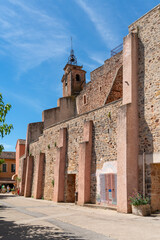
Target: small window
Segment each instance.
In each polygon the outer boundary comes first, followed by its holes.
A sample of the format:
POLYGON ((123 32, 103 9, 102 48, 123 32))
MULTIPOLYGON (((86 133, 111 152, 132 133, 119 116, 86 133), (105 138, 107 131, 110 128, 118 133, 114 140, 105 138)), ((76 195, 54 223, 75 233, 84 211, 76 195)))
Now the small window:
POLYGON ((100 85, 99 90, 101 93, 102 88, 100 85))
POLYGON ((15 164, 11 164, 11 172, 15 172, 15 164))
POLYGON ((2 165, 2 172, 7 172, 7 164, 5 163, 3 164, 2 165))
POLYGON ((65 86, 67 86, 67 76, 65 79, 65 86))
POLYGON ((76 74, 76 81, 79 81, 77 82, 81 81, 80 76, 79 74, 76 74))
POLYGON ((87 99, 85 94, 83 97, 83 103, 86 104, 87 103, 87 99))

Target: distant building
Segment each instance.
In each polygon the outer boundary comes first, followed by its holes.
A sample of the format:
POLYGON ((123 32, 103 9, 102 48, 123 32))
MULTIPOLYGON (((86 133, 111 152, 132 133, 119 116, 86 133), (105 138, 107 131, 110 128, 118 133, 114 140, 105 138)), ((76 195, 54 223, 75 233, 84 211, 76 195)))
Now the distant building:
POLYGON ((19 160, 25 153, 25 145, 26 141, 23 139, 18 139, 16 145, 15 149, 16 147, 16 172, 15 172, 18 177, 18 168, 19 170, 21 166, 18 164, 21 164, 21 161, 19 160))
POLYGON ((129 26, 129 34, 123 39, 123 50, 119 52, 114 49, 111 58, 104 61, 103 65, 91 72, 91 81, 86 83, 85 71, 78 64, 72 48, 69 59, 64 69, 64 74, 62 78, 63 92, 63 97, 58 100, 57 107, 43 111, 41 122, 28 124, 24 156, 19 157, 19 166, 18 175, 21 179, 21 194, 27 197, 42 198, 59 202, 74 202, 76 195, 78 204, 83 205, 89 203, 115 207, 118 211, 127 213, 131 211, 129 199, 134 190, 151 197, 152 211, 160 210, 160 70, 160 49, 159 45, 160 37, 160 4, 129 26))
POLYGON ((15 175, 16 163, 16 153, 14 152, 2 152, 0 155, 0 159, 4 159, 5 162, 4 163, 0 165, 0 185, 10 185, 10 187, 13 187, 13 184, 17 182, 14 180, 13 179, 14 173, 15 175))

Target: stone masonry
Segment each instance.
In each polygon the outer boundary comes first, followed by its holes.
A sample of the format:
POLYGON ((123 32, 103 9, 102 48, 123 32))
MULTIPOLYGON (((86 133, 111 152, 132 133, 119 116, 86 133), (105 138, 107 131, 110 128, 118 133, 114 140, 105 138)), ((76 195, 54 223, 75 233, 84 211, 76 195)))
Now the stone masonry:
POLYGON ((91 81, 86 84, 85 71, 81 66, 77 66, 74 53, 64 68, 64 74, 62 78, 63 97, 58 100, 57 107, 42 111, 42 122, 28 124, 24 156, 20 156, 18 174, 21 179, 21 194, 27 197, 42 198, 59 202, 76 202, 82 205, 87 203, 98 204, 116 207, 119 212, 129 213, 131 209, 128 199, 135 189, 139 192, 151 197, 152 211, 160 210, 159 174, 160 154, 160 62, 160 47, 159 43, 160 35, 160 4, 129 26, 129 34, 123 39, 123 50, 105 61, 103 65, 91 72, 91 81))

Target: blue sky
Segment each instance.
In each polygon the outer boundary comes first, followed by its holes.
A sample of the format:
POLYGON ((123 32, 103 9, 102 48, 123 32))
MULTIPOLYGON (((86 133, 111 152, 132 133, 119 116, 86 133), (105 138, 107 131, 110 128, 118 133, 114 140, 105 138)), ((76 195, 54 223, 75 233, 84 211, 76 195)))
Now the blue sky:
POLYGON ((90 72, 96 68, 103 64, 104 60, 110 57, 110 50, 123 42, 123 37, 128 34, 128 26, 136 20, 154 7, 160 3, 156 0, 136 0, 132 1, 124 0, 29 0, 0 0, 0 92, 2 93, 5 103, 11 103, 12 108, 7 117, 7 123, 13 123, 14 129, 10 135, 4 137, 4 139, 0 139, 5 148, 5 151, 14 151, 17 139, 26 139, 27 123, 42 121, 42 110, 57 106, 57 99, 62 96, 62 89, 61 80, 63 73, 63 69, 67 61, 70 51, 70 37, 72 36, 73 42, 73 46, 79 65, 82 65, 87 72, 87 81, 90 81, 90 72))

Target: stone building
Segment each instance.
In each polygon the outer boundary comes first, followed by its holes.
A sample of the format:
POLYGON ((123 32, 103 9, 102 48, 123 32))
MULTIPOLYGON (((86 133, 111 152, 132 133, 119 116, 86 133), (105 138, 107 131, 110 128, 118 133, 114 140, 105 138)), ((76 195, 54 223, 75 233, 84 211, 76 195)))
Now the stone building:
POLYGON ((27 197, 42 198, 59 202, 75 202, 75 192, 79 193, 77 203, 81 205, 89 203, 116 207, 119 212, 130 212, 129 196, 136 190, 151 197, 152 211, 160 209, 160 112, 160 48, 159 44, 160 36, 160 4, 129 26, 129 34, 123 39, 123 50, 114 55, 109 59, 105 60, 103 65, 91 72, 91 81, 86 84, 85 73, 82 67, 78 65, 72 49, 62 77, 63 97, 59 99, 56 108, 44 110, 42 114, 42 122, 28 124, 25 148, 25 154, 19 158, 20 164, 18 172, 21 182, 21 194, 27 197))

